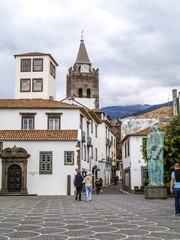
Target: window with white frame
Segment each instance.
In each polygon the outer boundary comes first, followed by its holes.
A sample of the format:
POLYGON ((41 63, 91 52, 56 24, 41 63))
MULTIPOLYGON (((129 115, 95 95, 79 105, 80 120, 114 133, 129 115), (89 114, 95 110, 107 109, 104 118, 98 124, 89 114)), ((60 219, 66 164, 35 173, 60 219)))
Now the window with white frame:
POLYGON ((48 126, 47 126, 49 130, 59 130, 60 128, 60 118, 61 120, 60 115, 61 117, 62 113, 46 113, 48 116, 48 126))
POLYGON ((97 160, 98 156, 97 158, 98 153, 97 152, 97 148, 95 148, 95 158, 96 162, 97 160))
POLYGON ((72 151, 65 151, 64 154, 64 165, 74 165, 74 152, 72 151))
POLYGON ((59 128, 59 118, 49 118, 49 130, 58 130, 59 128))
POLYGON ((22 116, 22 120, 21 129, 28 130, 33 130, 34 128, 34 122, 35 114, 37 113, 31 113, 33 114, 27 113, 29 114, 24 113, 20 113, 22 116))
POLYGON ((52 152, 40 152, 40 174, 52 174, 52 152))
POLYGON ((130 155, 130 151, 129 140, 125 142, 125 158, 129 157, 130 155))

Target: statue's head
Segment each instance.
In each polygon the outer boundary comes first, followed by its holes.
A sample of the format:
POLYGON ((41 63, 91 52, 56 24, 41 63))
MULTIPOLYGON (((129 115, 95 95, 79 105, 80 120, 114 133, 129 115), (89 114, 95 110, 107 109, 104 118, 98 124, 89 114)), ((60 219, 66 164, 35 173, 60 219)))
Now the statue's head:
POLYGON ((159 132, 161 130, 159 125, 155 125, 151 127, 151 132, 159 132))
POLYGON ((159 125, 155 125, 154 127, 156 132, 159 132, 161 129, 159 125))
POLYGON ((150 130, 151 132, 155 132, 155 126, 152 126, 150 130))

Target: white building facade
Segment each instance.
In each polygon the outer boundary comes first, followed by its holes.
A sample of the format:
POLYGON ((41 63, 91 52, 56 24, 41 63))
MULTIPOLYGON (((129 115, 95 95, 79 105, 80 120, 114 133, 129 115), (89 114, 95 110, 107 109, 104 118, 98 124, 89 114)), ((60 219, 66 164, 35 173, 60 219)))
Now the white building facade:
POLYGON ((2 116, 0 120, 0 135, 1 157, 2 161, 0 165, 0 179, 1 193, 4 194, 12 193, 14 191, 23 194, 39 194, 48 195, 57 194, 59 195, 74 194, 73 180, 77 170, 80 169, 85 172, 92 171, 93 164, 97 163, 96 155, 98 147, 98 142, 96 129, 100 122, 96 115, 91 114, 83 108, 73 105, 63 103, 51 100, 36 99, 10 100, 2 100, 0 102, 0 115, 2 116), (26 167, 23 165, 23 161, 18 158, 18 154, 20 150, 16 151, 17 155, 7 156, 15 148, 27 152, 26 167), (19 180, 20 184, 20 188, 16 189, 17 186, 16 169, 10 169, 21 167, 20 172, 17 174, 21 176, 19 180), (26 178, 26 192, 24 190, 22 179, 26 178), (14 176, 11 180, 10 177, 11 172, 14 176), (26 175, 22 177, 22 171, 26 175), (8 163, 7 158, 11 159, 8 163))
POLYGON ((147 176, 147 165, 144 160, 142 154, 142 149, 143 139, 147 137, 147 134, 151 133, 150 130, 151 127, 156 124, 162 125, 166 125, 172 120, 173 114, 173 107, 162 107, 162 108, 155 110, 151 112, 134 117, 127 118, 120 120, 122 121, 121 130, 122 155, 123 165, 123 183, 125 190, 133 191, 135 186, 143 186, 143 183, 147 176))
POLYGON ((147 176, 147 163, 144 161, 141 150, 141 147, 143 143, 143 139, 146 138, 146 135, 136 134, 132 135, 128 135, 122 142, 122 148, 123 168, 124 176, 123 181, 124 189, 127 190, 133 191, 135 186, 141 187, 143 184, 147 176))

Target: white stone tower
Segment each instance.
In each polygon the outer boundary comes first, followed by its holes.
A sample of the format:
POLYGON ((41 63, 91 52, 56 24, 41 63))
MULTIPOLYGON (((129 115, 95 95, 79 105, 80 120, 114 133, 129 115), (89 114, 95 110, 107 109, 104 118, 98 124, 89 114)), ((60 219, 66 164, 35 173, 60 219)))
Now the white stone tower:
POLYGON ((15 88, 15 99, 25 99, 30 98, 28 99, 38 98, 56 100, 56 68, 58 64, 50 54, 41 53, 37 52, 33 52, 31 53, 27 53, 23 54, 15 55, 14 56, 16 60, 16 65, 15 88))

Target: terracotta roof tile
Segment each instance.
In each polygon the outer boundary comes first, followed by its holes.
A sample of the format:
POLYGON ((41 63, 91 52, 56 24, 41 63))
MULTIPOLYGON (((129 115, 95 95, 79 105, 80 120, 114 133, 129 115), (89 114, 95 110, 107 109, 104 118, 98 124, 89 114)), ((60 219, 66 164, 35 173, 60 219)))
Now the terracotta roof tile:
POLYGON ((42 108, 79 108, 77 105, 65 103, 57 101, 47 99, 0 99, 0 109, 3 108, 37 108, 35 109, 42 108))
POLYGON ((31 53, 18 54, 14 55, 15 59, 16 57, 20 57, 23 56, 21 57, 26 56, 48 56, 53 60, 57 67, 58 66, 59 66, 57 62, 55 60, 51 55, 51 54, 46 53, 34 52, 29 52, 31 53))
POLYGON ((146 113, 141 115, 135 116, 130 117, 132 118, 138 119, 142 118, 140 119, 147 118, 151 119, 154 118, 172 118, 173 116, 173 107, 163 107, 161 108, 160 108, 151 112, 146 113))
POLYGON ((0 130, 0 140, 3 141, 77 141, 78 137, 78 130, 0 130))
MULTIPOLYGON (((135 133, 131 134, 132 136, 135 135, 146 135, 151 133, 151 127, 148 127, 148 128, 141 130, 135 133)), ((161 131, 162 131, 164 127, 170 124, 170 122, 166 122, 162 123, 157 123, 154 125, 159 125, 161 129, 161 131)))

